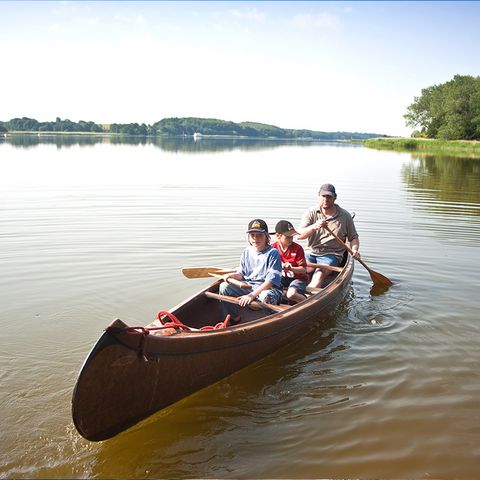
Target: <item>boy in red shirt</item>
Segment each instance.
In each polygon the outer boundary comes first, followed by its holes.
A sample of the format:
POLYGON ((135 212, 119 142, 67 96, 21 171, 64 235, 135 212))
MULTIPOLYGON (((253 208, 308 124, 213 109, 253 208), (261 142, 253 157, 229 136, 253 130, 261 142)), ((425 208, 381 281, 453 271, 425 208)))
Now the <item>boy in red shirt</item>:
POLYGON ((277 241, 271 245, 279 251, 282 263, 282 285, 288 289, 286 295, 289 300, 297 303, 305 299, 304 293, 307 285, 306 262, 304 250, 302 246, 293 241, 293 236, 298 234, 291 223, 285 220, 280 220, 275 227, 277 241))

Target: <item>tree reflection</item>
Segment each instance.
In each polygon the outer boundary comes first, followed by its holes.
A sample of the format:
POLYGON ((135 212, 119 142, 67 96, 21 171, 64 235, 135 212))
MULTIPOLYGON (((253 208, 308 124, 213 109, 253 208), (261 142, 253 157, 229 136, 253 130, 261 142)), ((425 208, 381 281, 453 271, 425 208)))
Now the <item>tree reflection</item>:
MULTIPOLYGON (((209 138, 203 137, 197 140, 190 136, 180 137, 158 137, 115 135, 90 135, 86 134, 78 135, 72 134, 68 135, 46 134, 12 134, 0 138, 0 142, 9 144, 15 147, 24 148, 34 147, 40 144, 53 144, 60 148, 74 146, 90 146, 101 143, 106 143, 116 145, 152 145, 166 151, 188 153, 213 152, 231 151, 235 150, 252 151, 276 148, 280 146, 291 145, 308 147, 315 145, 329 143, 329 141, 283 140, 244 138, 209 138)), ((339 142, 332 140, 337 146, 357 146, 357 144, 339 142)))
POLYGON ((437 155, 412 155, 412 162, 402 167, 402 178, 409 191, 423 208, 432 212, 451 213, 480 216, 480 208, 472 208, 472 204, 480 205, 480 161, 476 159, 437 155), (452 210, 452 203, 456 204, 452 210))
POLYGON ((55 145, 59 148, 69 147, 78 145, 83 146, 91 146, 100 143, 106 143, 110 141, 107 137, 98 135, 74 135, 38 134, 12 134, 0 139, 1 142, 9 144, 15 147, 24 148, 28 148, 37 146, 41 144, 51 144, 55 145))

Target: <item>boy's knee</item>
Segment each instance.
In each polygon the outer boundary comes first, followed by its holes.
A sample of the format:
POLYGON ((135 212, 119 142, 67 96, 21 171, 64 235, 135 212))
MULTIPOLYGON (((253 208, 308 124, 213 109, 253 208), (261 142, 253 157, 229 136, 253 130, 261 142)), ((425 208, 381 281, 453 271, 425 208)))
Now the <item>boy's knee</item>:
POLYGON ((263 291, 258 297, 259 301, 264 302, 262 303, 278 304, 280 301, 281 295, 275 295, 275 293, 271 291, 263 291))
POLYGON ((224 295, 228 295, 228 291, 230 284, 225 281, 221 283, 219 287, 219 294, 224 295))

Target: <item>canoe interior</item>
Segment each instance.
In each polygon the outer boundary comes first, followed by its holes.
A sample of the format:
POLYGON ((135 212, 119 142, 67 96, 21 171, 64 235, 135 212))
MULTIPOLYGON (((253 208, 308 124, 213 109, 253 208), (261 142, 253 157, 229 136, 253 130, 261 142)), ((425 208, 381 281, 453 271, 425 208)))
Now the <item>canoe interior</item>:
MULTIPOLYGON (((189 301, 184 303, 171 310, 181 322, 190 327, 198 329, 202 327, 215 325, 225 319, 222 311, 220 302, 215 299, 211 299, 205 296, 203 292, 196 295, 189 301)), ((242 323, 244 323, 259 319, 272 314, 272 311, 262 310, 253 310, 246 308, 241 311, 242 317, 242 323)), ((218 294, 218 286, 221 281, 217 281, 211 286, 205 289, 218 294)))

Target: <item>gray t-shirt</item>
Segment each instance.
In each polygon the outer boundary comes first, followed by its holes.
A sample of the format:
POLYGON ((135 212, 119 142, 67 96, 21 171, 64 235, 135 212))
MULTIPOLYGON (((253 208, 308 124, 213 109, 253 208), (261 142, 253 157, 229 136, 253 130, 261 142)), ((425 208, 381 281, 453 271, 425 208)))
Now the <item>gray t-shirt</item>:
MULTIPOLYGON (((333 254, 341 260, 343 256, 345 249, 328 231, 322 228, 308 237, 307 244, 307 251, 314 255, 320 256, 329 254, 333 254)), ((336 213, 328 223, 329 228, 339 236, 344 241, 351 241, 359 237, 358 236, 353 220, 349 212, 340 207, 337 203, 336 205, 336 213)), ((311 207, 303 214, 299 227, 304 228, 309 226, 325 218, 318 207, 311 207)))

